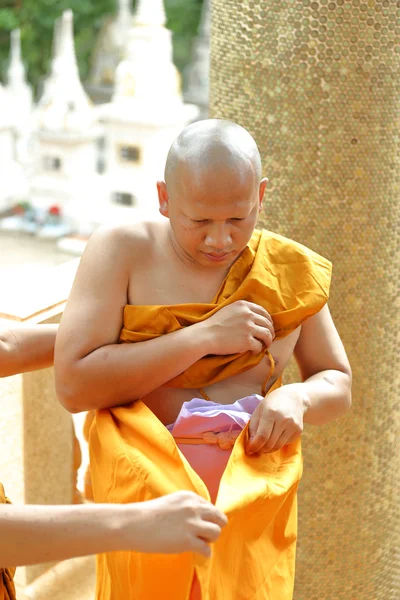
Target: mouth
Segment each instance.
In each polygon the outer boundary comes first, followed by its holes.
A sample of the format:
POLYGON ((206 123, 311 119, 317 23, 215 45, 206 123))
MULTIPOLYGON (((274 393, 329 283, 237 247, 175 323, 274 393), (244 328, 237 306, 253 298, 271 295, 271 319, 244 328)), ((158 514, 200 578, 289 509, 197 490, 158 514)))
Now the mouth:
POLYGON ((227 257, 231 255, 231 252, 225 253, 209 253, 203 252, 204 256, 209 260, 213 262, 223 262, 227 257))

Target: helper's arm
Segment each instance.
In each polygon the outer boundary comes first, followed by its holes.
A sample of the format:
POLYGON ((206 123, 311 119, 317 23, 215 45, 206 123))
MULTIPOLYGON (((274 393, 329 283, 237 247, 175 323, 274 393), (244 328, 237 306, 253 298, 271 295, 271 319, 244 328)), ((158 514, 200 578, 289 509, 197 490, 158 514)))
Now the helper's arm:
POLYGON ((152 500, 130 504, 90 504, 78 506, 17 506, 0 504, 0 568, 67 559, 74 557, 120 550, 159 553, 180 553, 186 551, 194 551, 210 557, 209 543, 214 542, 227 522, 226 517, 214 506, 201 497, 191 492, 181 491, 152 500))
POLYGON ((83 255, 59 329, 55 352, 55 373, 58 398, 65 408, 71 412, 78 412, 91 409, 98 409, 124 404, 144 396, 175 377, 209 352, 209 344, 203 337, 203 328, 195 325, 152 340, 133 344, 119 344, 118 340, 123 320, 123 309, 127 302, 127 292, 133 255, 137 261, 145 260, 149 242, 139 239, 134 242, 120 229, 111 230, 99 229, 92 236, 83 255))
POLYGON ((0 377, 7 377, 22 372, 31 371, 48 367, 53 365, 55 339, 58 325, 21 325, 17 324, 0 330, 0 377))
MULTIPOLYGON (((45 506, 25 505, 27 506, 0 505, 0 569, 9 566, 19 566, 56 560, 57 561, 102 552, 122 549, 123 543, 118 548, 118 540, 122 538, 121 531, 124 519, 126 527, 129 523, 123 518, 122 505, 45 506)), ((131 528, 141 516, 133 510, 131 516, 131 528)), ((140 507, 138 503, 136 512, 140 513, 140 507)))
POLYGON ((295 355, 303 381, 301 388, 307 396, 307 408, 304 415, 304 422, 315 425, 320 425, 328 422, 342 415, 351 407, 351 391, 352 377, 351 368, 344 348, 331 316, 327 304, 318 314, 313 316, 303 324, 300 336, 295 349, 295 355))

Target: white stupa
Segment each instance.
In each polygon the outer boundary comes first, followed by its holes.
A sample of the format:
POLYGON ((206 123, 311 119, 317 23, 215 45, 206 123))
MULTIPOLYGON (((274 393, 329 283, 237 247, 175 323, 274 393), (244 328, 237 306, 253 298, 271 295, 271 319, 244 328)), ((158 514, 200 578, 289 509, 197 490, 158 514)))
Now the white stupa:
POLYGON ((20 29, 14 29, 11 33, 10 59, 7 71, 7 89, 12 101, 14 111, 19 114, 22 119, 29 119, 32 110, 33 96, 31 87, 27 82, 25 68, 22 61, 21 48, 21 40, 20 29))
POLYGON ((92 213, 95 209, 96 197, 98 151, 97 146, 101 132, 94 109, 80 82, 74 46, 73 31, 73 11, 66 10, 56 25, 50 76, 45 83, 43 95, 35 112, 35 128, 37 140, 37 161, 31 189, 31 201, 36 208, 46 210, 55 205, 59 207, 63 216, 72 228, 77 228, 79 224, 90 221, 92 213))
POLYGON ((16 136, 16 158, 19 163, 25 167, 28 167, 29 157, 29 145, 31 133, 31 117, 33 105, 33 99, 32 88, 27 82, 25 68, 22 60, 20 30, 16 29, 11 32, 11 41, 9 66, 7 72, 7 84, 6 88, 11 101, 11 116, 14 124, 16 136))
POLYGON ((210 54, 210 41, 211 19, 210 0, 204 0, 202 10, 198 33, 194 41, 191 63, 187 69, 185 75, 185 84, 184 97, 185 101, 196 104, 200 107, 199 119, 204 119, 208 117, 209 101, 210 54))
POLYGON ((7 91, 0 83, 0 170, 8 162, 14 159, 15 155, 14 133, 11 109, 11 100, 7 91))
POLYGON ((86 84, 86 88, 92 99, 97 103, 110 102, 114 92, 115 80, 115 73, 118 65, 124 57, 124 52, 126 45, 129 32, 133 24, 132 0, 118 0, 116 15, 108 18, 105 22, 100 31, 91 60, 91 70, 88 83, 86 84))
POLYGON ((151 216, 158 214, 156 187, 156 180, 162 178, 166 156, 171 143, 186 124, 194 119, 198 112, 197 106, 183 104, 180 75, 172 61, 172 35, 170 30, 166 29, 166 16, 162 0, 138 0, 137 10, 134 19, 134 24, 129 33, 124 60, 119 64, 116 74, 116 85, 112 103, 104 107, 102 114, 106 132, 106 173, 109 183, 111 203, 136 207, 142 214, 151 216))

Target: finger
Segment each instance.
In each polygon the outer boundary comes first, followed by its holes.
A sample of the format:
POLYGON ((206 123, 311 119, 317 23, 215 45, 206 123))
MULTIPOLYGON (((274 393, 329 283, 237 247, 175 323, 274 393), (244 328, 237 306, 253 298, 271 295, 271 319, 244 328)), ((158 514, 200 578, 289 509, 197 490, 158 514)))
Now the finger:
POLYGON ((253 315, 259 315, 265 318, 272 324, 273 324, 272 318, 268 311, 261 306, 255 303, 244 300, 240 300, 236 302, 249 310, 250 310, 253 315))
POLYGON ((268 348, 270 347, 272 343, 274 338, 273 335, 269 329, 265 327, 261 327, 257 325, 254 324, 251 329, 251 334, 252 332, 253 337, 260 341, 268 348))
POLYGON ((270 321, 272 323, 273 323, 271 315, 269 314, 267 310, 260 305, 249 301, 245 301, 247 306, 255 313, 260 315, 264 317, 270 321))
POLYGON ((261 452, 271 452, 280 437, 285 431, 285 425, 275 420, 274 422, 274 426, 272 430, 269 438, 264 445, 261 452))
POLYGON ((260 341, 254 337, 251 337, 248 348, 252 354, 256 355, 262 352, 265 346, 263 342, 260 341))
POLYGON ((211 504, 206 510, 203 510, 202 518, 206 521, 212 522, 221 527, 225 527, 228 522, 226 515, 217 509, 211 504))
POLYGON ((207 543, 211 543, 216 541, 219 537, 221 533, 221 528, 216 524, 212 523, 208 521, 201 521, 196 529, 196 535, 207 543))
POLYGON ((272 435, 267 447, 265 449, 264 447, 263 452, 268 453, 274 452, 280 449, 285 445, 287 444, 292 435, 290 431, 285 430, 281 434, 276 441, 272 442, 272 435))
POLYGON ((267 330, 271 333, 272 337, 276 336, 275 335, 275 332, 273 323, 268 320, 260 315, 254 315, 252 318, 254 324, 267 330))
POLYGON ((210 557, 212 552, 210 546, 203 540, 197 537, 195 537, 191 540, 190 549, 192 551, 200 554, 206 557, 210 557))
POLYGON ((253 438, 250 438, 246 450, 248 454, 253 454, 261 451, 268 442, 273 431, 274 425, 274 421, 260 418, 258 425, 257 430, 253 438))
POLYGON ((248 425, 248 429, 247 446, 250 441, 254 438, 257 432, 261 413, 260 412, 260 405, 256 409, 251 417, 248 425))
POLYGON ((258 325, 264 327, 268 328, 273 334, 274 332, 274 325, 272 320, 270 317, 269 319, 257 313, 253 313, 253 322, 258 325))

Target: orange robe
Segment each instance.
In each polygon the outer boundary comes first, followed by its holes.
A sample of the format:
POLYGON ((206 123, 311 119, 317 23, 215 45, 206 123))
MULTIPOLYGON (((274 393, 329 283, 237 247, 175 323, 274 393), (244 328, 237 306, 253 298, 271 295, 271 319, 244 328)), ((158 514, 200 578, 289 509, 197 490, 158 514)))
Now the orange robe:
MULTIPOLYGON (((0 570, 0 600, 16 600, 15 589, 13 579, 15 572, 15 568, 5 568, 0 570)), ((0 504, 10 503, 5 495, 3 486, 0 483, 0 504)))
MULTIPOLYGON (((203 600, 291 600, 293 592, 297 522, 296 492, 302 471, 301 445, 299 440, 274 453, 248 457, 245 452, 247 426, 238 437, 221 480, 216 505, 228 516, 229 522, 213 549, 212 559, 208 559, 192 553, 177 555, 158 555, 124 552, 105 554, 98 557, 97 600, 189 600, 193 579, 197 576, 203 600)), ((331 275, 331 264, 325 259, 299 244, 270 232, 255 230, 246 249, 233 265, 211 304, 186 304, 170 306, 126 306, 120 342, 133 342, 149 340, 206 319, 227 304, 242 299, 262 305, 272 315, 277 339, 283 338, 322 308, 327 301, 331 275)), ((179 451, 171 434, 144 403, 139 400, 128 405, 97 411, 90 433, 91 468, 94 496, 96 502, 124 503, 148 500, 179 490, 191 490, 209 499, 209 493, 204 483, 179 451)), ((201 388, 254 367, 269 352, 265 349, 257 355, 206 356, 168 383, 172 387, 201 388)), ((274 388, 282 385, 279 379, 274 388)))

